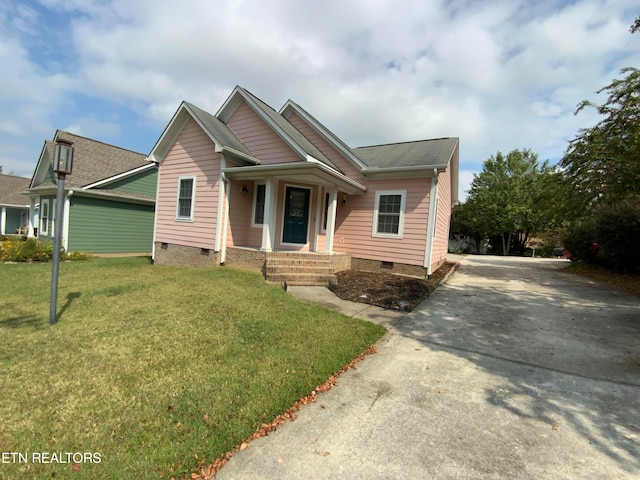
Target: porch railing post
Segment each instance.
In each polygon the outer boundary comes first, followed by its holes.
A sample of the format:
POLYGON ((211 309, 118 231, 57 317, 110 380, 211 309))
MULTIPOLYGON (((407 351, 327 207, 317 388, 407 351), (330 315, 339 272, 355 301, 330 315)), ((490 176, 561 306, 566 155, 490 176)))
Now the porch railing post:
POLYGON ((337 189, 334 188, 329 190, 329 199, 327 213, 327 222, 325 238, 325 254, 333 254, 333 246, 335 231, 335 227, 337 204, 337 189))
POLYGON ((275 244, 275 223, 277 199, 277 180, 272 178, 267 178, 265 186, 265 199, 263 223, 261 251, 272 251, 275 244))

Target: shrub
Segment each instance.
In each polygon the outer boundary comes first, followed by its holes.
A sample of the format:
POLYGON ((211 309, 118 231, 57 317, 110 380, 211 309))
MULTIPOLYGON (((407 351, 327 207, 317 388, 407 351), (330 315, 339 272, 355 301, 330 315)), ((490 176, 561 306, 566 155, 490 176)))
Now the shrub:
POLYGON ((564 240, 565 246, 572 254, 575 259, 602 266, 609 269, 625 273, 636 273, 640 268, 640 251, 637 247, 637 243, 640 236, 640 207, 632 201, 599 208, 593 217, 576 225, 570 229, 564 240))
POLYGON ((68 253, 66 258, 68 259, 66 260, 77 261, 85 261, 89 259, 90 258, 90 254, 86 252, 74 251, 68 253))
MULTIPOLYGON (((0 243, 0 261, 27 262, 46 262, 51 261, 53 254, 53 244, 49 242, 43 242, 33 238, 25 240, 8 240, 0 243)), ((63 250, 60 251, 60 260, 88 260, 89 254, 82 252, 72 252, 68 254, 63 250)))

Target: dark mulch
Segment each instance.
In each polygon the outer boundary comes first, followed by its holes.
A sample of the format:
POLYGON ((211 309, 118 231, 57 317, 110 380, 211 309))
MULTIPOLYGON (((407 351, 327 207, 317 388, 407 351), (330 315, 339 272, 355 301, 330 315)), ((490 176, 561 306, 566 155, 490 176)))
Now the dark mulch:
POLYGON ((457 264, 447 262, 431 275, 431 279, 421 279, 380 272, 367 272, 351 270, 337 273, 337 282, 329 287, 337 296, 343 299, 403 311, 411 311, 434 291, 448 273, 455 268, 457 264))

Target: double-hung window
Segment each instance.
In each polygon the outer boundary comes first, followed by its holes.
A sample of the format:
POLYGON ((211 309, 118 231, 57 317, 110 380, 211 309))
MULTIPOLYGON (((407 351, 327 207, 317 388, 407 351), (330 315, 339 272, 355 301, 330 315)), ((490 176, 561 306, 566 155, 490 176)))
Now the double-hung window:
POLYGON ((253 211, 252 220, 252 226, 257 227, 263 225, 264 221, 265 200, 266 192, 266 184, 255 184, 254 193, 253 211))
POLYGON ((177 198, 176 217, 177 220, 186 221, 193 221, 193 215, 195 195, 195 183, 196 179, 195 176, 184 176, 179 178, 177 198))
POLYGON ((406 190, 399 191, 382 191, 376 192, 374 218, 372 235, 375 237, 390 238, 402 238, 403 232, 405 207, 406 201, 406 190))
POLYGON ((50 216, 49 207, 49 201, 50 200, 46 199, 41 201, 40 214, 40 234, 47 236, 49 235, 49 220, 50 216))

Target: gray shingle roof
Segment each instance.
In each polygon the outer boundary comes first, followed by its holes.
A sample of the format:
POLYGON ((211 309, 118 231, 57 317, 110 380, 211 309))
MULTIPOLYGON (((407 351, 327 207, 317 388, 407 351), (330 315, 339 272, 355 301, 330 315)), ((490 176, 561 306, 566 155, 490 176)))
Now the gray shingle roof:
POLYGON ((351 150, 368 168, 421 167, 419 166, 445 168, 459 140, 457 137, 446 138, 416 141, 354 148, 351 150))
POLYGON ((26 192, 30 182, 30 178, 19 177, 17 176, 0 174, 0 205, 6 205, 24 206, 29 204, 29 199, 26 195, 22 195, 21 192, 26 192))
POLYGON ((226 124, 213 115, 188 102, 184 102, 206 129, 218 140, 223 143, 223 146, 229 147, 240 152, 249 155, 253 155, 250 151, 233 133, 226 124))
MULTIPOLYGON (((74 146, 73 168, 72 173, 66 178, 66 187, 82 187, 149 164, 144 154, 135 152, 60 130, 56 134, 58 139, 73 142, 74 146)), ((54 143, 47 141, 45 149, 52 160, 54 143)))

